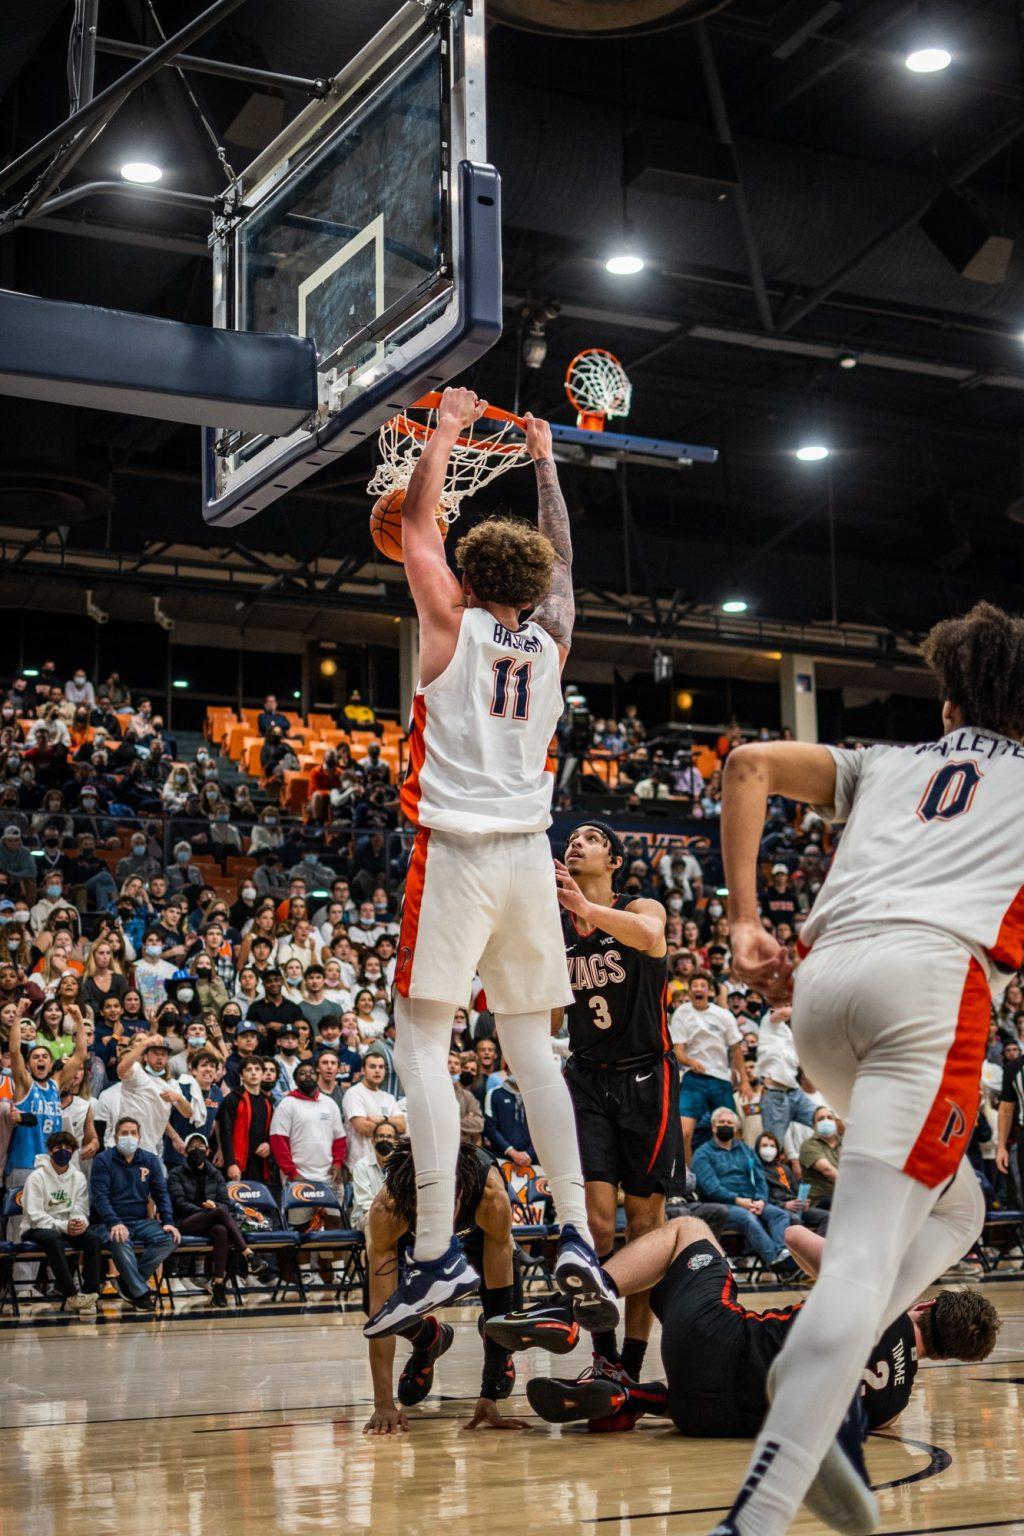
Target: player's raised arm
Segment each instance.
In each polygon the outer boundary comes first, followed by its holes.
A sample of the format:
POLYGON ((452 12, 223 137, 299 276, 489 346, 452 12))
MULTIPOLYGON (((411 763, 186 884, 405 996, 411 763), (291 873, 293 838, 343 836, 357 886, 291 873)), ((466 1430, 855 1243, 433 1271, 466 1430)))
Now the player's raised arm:
POLYGON ((462 607, 461 585, 447 563, 442 536, 436 521, 436 510, 441 498, 452 450, 459 436, 481 417, 488 406, 471 389, 445 389, 438 411, 437 426, 418 460, 407 489, 402 508, 402 544, 405 569, 421 626, 421 659, 424 673, 441 671, 449 658, 441 658, 441 665, 436 667, 423 654, 457 639, 462 607))
POLYGON ((567 507, 560 486, 554 458, 550 425, 528 413, 525 418, 527 425, 527 447, 534 461, 538 487, 538 523, 540 532, 548 538, 555 550, 556 560, 550 591, 530 617, 556 641, 563 666, 570 648, 575 617, 575 605, 572 575, 573 554, 567 507))
POLYGON ((586 926, 607 932, 624 944, 654 958, 660 958, 667 953, 665 934, 666 914, 661 902, 639 897, 623 909, 588 900, 565 865, 556 858, 555 867, 559 902, 561 906, 577 915, 586 926))
POLYGON ((763 992, 772 1002, 786 1000, 791 989, 791 965, 785 950, 762 926, 757 899, 757 866, 769 795, 776 794, 817 805, 830 805, 835 801, 837 772, 835 758, 826 747, 801 743, 751 743, 734 749, 727 760, 723 783, 722 810, 722 850, 729 896, 730 935, 734 975, 763 992))

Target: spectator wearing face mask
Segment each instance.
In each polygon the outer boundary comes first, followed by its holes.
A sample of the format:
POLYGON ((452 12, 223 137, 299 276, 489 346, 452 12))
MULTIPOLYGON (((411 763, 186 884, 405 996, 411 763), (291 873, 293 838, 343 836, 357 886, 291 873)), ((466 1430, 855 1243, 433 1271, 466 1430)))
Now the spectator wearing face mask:
POLYGON ((160 1158, 140 1147, 140 1123, 130 1114, 121 1114, 115 1128, 115 1143, 95 1158, 90 1192, 94 1211, 109 1247, 118 1273, 117 1288, 124 1299, 137 1310, 154 1311, 155 1298, 146 1284, 181 1239, 175 1223, 160 1158), (157 1207, 158 1219, 153 1221, 148 1214, 150 1201, 157 1207), (136 1256, 135 1245, 142 1247, 141 1255, 136 1256))
POLYGON ((136 988, 142 996, 144 1008, 147 1013, 155 1011, 166 999, 166 985, 175 975, 175 967, 163 957, 164 947, 160 932, 151 928, 144 936, 142 953, 135 967, 136 988))
MULTIPOLYGON (((480 1105, 470 1090, 470 1086, 462 1081, 463 1068, 461 1054, 456 1048, 449 1052, 448 1068, 459 1109, 460 1121, 460 1138, 462 1142, 477 1146, 482 1146, 484 1127, 484 1115, 480 1105)), ((472 1081, 473 1074, 467 1073, 472 1081)))
POLYGON ((373 1135, 370 1153, 354 1164, 351 1169, 353 1197, 350 1215, 351 1226, 360 1231, 364 1231, 371 1204, 384 1184, 386 1163, 397 1145, 398 1134, 388 1120, 384 1120, 376 1126, 373 1135))
POLYGON ((184 1159, 168 1176, 168 1189, 175 1221, 182 1234, 207 1238, 213 1247, 211 1305, 216 1308, 227 1308, 226 1277, 229 1252, 238 1255, 248 1270, 263 1280, 271 1272, 248 1245, 233 1215, 226 1180, 209 1158, 209 1141, 203 1133, 193 1132, 185 1141, 184 1159))
POLYGON ((84 668, 78 667, 65 685, 64 693, 68 702, 76 706, 84 706, 91 710, 95 707, 96 699, 93 684, 87 678, 84 668))
POLYGON ((20 827, 9 821, 0 837, 0 871, 5 877, 9 887, 19 887, 29 901, 34 901, 36 896, 36 863, 24 847, 20 827))
POLYGON ((89 1223, 89 1187, 84 1174, 72 1164, 80 1143, 69 1130, 58 1130, 47 1137, 45 1154, 39 1156, 25 1183, 21 1204, 26 1225, 21 1237, 42 1250, 58 1291, 68 1312, 79 1312, 95 1308, 102 1282, 100 1264, 104 1234, 89 1223), (77 1289, 66 1254, 65 1244, 82 1254, 81 1291, 77 1289))
POLYGON ((192 1070, 190 1064, 196 1052, 204 1051, 212 1056, 216 1064, 223 1065, 227 1055, 223 1035, 218 1026, 216 1036, 212 1036, 207 1022, 202 1018, 193 1018, 185 1022, 185 1041, 184 1048, 169 1058, 168 1067, 172 1079, 179 1082, 192 1070))
POLYGON ((236 901, 232 905, 229 912, 229 923, 232 929, 241 934, 247 923, 251 922, 257 910, 258 904, 258 893, 251 877, 245 877, 240 884, 236 901))
POLYGON ((191 863, 192 851, 191 846, 187 841, 181 840, 175 844, 173 849, 174 863, 166 870, 168 894, 174 896, 190 887, 201 887, 204 882, 201 870, 191 863))
POLYGON ((117 1073, 121 1083, 120 1111, 122 1115, 131 1115, 138 1126, 141 1148, 159 1158, 162 1152, 164 1137, 173 1106, 198 1129, 206 1123, 206 1111, 202 1100, 192 1104, 170 1079, 168 1071, 169 1050, 165 1037, 156 1033, 136 1035, 118 1063, 117 1073))
POLYGON ((295 1089, 285 1095, 274 1111, 270 1133, 271 1149, 276 1162, 286 1177, 336 1182, 346 1161, 346 1137, 341 1113, 333 1099, 326 1098, 317 1087, 317 1072, 312 1062, 301 1062, 294 1073, 295 1089))
POLYGON ((782 1147, 776 1137, 764 1131, 757 1139, 756 1148, 768 1185, 768 1198, 771 1204, 789 1213, 791 1221, 795 1224, 802 1224, 815 1231, 825 1232, 828 1221, 827 1212, 799 1199, 799 1189, 790 1167, 782 1156, 782 1147))
POLYGON ((739 1121, 733 1109, 719 1108, 711 1117, 712 1139, 697 1150, 693 1157, 693 1170, 701 1200, 730 1206, 730 1218, 743 1234, 746 1247, 779 1273, 792 1274, 796 1268, 785 1245, 785 1231, 792 1222, 790 1213, 769 1202, 769 1189, 762 1162, 739 1137, 739 1121))
POLYGON ((74 921, 77 931, 78 915, 77 911, 65 896, 63 880, 60 874, 51 870, 46 874, 42 889, 42 894, 30 910, 30 923, 33 933, 38 935, 45 929, 54 913, 61 908, 74 916, 74 921))
POLYGON ((117 863, 116 870, 117 880, 122 883, 135 874, 145 881, 162 870, 161 862, 149 845, 145 831, 137 830, 132 833, 130 852, 117 863))
MULTIPOLYGON (((260 814, 259 819, 253 829, 249 853, 253 856, 265 851, 277 851, 285 841, 281 826, 280 812, 274 807, 268 806, 260 814)), ((259 880, 254 883, 259 889, 259 880)))
POLYGON ((819 1106, 814 1110, 813 1135, 804 1141, 800 1149, 799 1158, 805 1181, 810 1185, 810 1197, 812 1204, 826 1209, 830 1207, 836 1180, 842 1144, 841 1129, 838 1119, 827 1106, 819 1106))
POLYGON ((301 1062, 298 1030, 295 1024, 283 1023, 278 1031, 274 1058, 280 1068, 280 1079, 286 1092, 292 1092, 296 1085, 295 1073, 301 1062))

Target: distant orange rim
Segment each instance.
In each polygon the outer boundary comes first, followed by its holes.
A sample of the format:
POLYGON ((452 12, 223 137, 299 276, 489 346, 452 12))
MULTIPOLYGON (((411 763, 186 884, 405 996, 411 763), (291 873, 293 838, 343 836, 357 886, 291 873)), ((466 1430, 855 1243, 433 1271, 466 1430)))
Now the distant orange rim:
POLYGON ((579 401, 573 391, 571 381, 575 367, 584 357, 599 356, 605 358, 621 372, 624 380, 626 379, 624 367, 618 357, 608 349, 592 347, 584 349, 575 355, 568 365, 565 378, 565 390, 571 404, 580 413, 584 415, 604 414, 594 412, 590 406, 579 401))

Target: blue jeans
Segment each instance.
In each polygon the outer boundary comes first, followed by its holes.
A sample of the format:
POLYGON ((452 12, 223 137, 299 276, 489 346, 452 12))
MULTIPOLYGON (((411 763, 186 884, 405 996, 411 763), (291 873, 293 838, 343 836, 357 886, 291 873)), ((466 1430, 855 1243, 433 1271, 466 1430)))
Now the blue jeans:
POLYGON ((776 1137, 781 1150, 786 1132, 794 1121, 813 1127, 813 1114, 818 1107, 801 1089, 784 1090, 764 1087, 760 1096, 762 1129, 776 1137))
POLYGON ((159 1222, 147 1219, 124 1223, 128 1228, 130 1236, 128 1242, 110 1241, 109 1245, 115 1265, 128 1290, 136 1297, 142 1297, 147 1291, 147 1280, 175 1248, 174 1238, 165 1231, 159 1222), (134 1244, 142 1246, 142 1253, 136 1256, 134 1244))
POLYGON ((740 1229, 747 1248, 759 1257, 767 1264, 771 1264, 784 1246, 784 1235, 787 1228, 792 1222, 791 1214, 779 1207, 767 1203, 760 1217, 743 1207, 733 1206, 728 1207, 730 1222, 740 1229))

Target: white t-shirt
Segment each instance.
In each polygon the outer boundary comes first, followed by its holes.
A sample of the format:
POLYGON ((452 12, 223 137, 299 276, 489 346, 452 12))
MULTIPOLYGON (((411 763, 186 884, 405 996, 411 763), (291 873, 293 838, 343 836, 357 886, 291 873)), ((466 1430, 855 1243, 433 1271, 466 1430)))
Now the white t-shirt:
POLYGON ((329 1179, 333 1161, 333 1146, 344 1134, 341 1113, 334 1099, 319 1092, 314 1100, 304 1095, 289 1093, 278 1104, 271 1119, 270 1136, 283 1136, 288 1140, 293 1160, 302 1178, 323 1182, 329 1179))
POLYGON ((785 1020, 773 1021, 773 1015, 767 1015, 760 1025, 756 1063, 758 1075, 763 1083, 770 1079, 774 1084, 787 1089, 794 1089, 799 1086, 798 1079, 799 1059, 790 1025, 785 1020))
POLYGON ((903 746, 880 745, 857 751, 830 748, 837 768, 835 805, 814 808, 829 820, 846 824, 838 852, 799 939, 802 952, 824 935, 865 924, 917 924, 944 930, 972 950, 984 968, 997 997, 1024 960, 1024 837, 1019 826, 1024 798, 1024 745, 1011 738, 967 726, 932 742, 903 746))
POLYGON ((398 1102, 391 1094, 379 1089, 372 1089, 362 1081, 347 1089, 343 1098, 343 1108, 347 1141, 346 1164, 351 1169, 359 1160, 373 1155, 372 1140, 356 1131, 351 1124, 353 1116, 390 1116, 398 1112, 398 1102))
POLYGON ((742 1043, 742 1034, 731 1012, 712 1003, 702 1010, 698 1010, 689 1001, 676 1009, 672 1016, 669 1027, 670 1037, 674 1044, 681 1045, 686 1055, 703 1065, 707 1075, 728 1082, 732 1082, 732 1071, 729 1053, 730 1048, 742 1043))
POLYGON ((100 1092, 97 1098, 94 1110, 94 1119, 105 1125, 104 1147, 113 1147, 116 1141, 116 1124, 121 1112, 121 1101, 122 1087, 119 1081, 100 1092))
MULTIPOLYGON (((177 1085, 161 1077, 153 1076, 137 1060, 121 1082, 121 1097, 119 1115, 133 1115, 140 1123, 140 1147, 162 1158, 164 1136, 173 1105, 161 1095, 170 1088, 177 1090, 177 1085)), ((201 1097, 192 1107, 191 1122, 201 1131, 205 1126, 207 1109, 201 1097)))
POLYGON ((62 1105, 62 1119, 63 1129, 74 1135, 79 1144, 79 1149, 74 1152, 70 1166, 81 1170, 80 1149, 84 1138, 86 1120, 90 1107, 90 1101, 75 1094, 67 1105, 62 1105))

